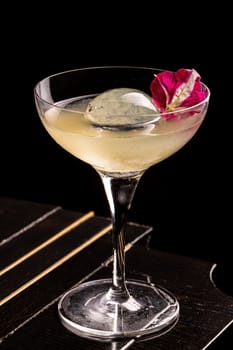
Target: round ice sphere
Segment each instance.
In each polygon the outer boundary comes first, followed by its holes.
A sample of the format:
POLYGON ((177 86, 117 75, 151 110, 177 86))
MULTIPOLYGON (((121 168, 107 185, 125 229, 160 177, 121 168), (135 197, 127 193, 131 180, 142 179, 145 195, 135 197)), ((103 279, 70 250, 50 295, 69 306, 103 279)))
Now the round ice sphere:
POLYGON ((144 126, 149 123, 160 119, 159 111, 153 103, 150 96, 139 90, 126 88, 115 89, 109 90, 95 97, 88 105, 85 115, 94 125, 111 128, 118 127, 130 128, 140 126, 144 126))

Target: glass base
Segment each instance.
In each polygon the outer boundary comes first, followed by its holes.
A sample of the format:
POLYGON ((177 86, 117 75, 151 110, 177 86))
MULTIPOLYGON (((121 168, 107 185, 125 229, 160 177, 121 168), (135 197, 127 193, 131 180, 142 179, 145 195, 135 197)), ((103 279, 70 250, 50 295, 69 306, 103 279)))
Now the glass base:
POLYGON ((126 284, 130 297, 120 302, 110 300, 109 295, 109 291, 112 285, 112 280, 108 279, 102 279, 84 283, 66 293, 61 299, 58 305, 59 315, 62 323, 67 329, 76 334, 83 337, 105 340, 122 339, 132 337, 140 336, 157 332, 161 334, 163 330, 167 329, 175 324, 179 316, 179 304, 176 299, 171 293, 166 291, 151 284, 135 280, 127 281, 126 284))

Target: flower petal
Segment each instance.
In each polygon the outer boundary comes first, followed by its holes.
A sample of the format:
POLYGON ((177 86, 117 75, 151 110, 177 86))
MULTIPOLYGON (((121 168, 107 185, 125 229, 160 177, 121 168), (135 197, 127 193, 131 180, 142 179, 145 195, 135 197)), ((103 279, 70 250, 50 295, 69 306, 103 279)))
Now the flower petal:
POLYGON ((193 70, 191 69, 186 69, 182 68, 178 70, 175 74, 177 81, 178 81, 182 83, 186 83, 190 77, 192 73, 193 70))
POLYGON ((179 83, 177 83, 175 94, 173 96, 169 104, 169 110, 179 107, 183 102, 185 100, 191 95, 195 87, 195 84, 198 79, 199 82, 200 78, 200 75, 194 70, 189 70, 181 69, 176 72, 176 77, 178 81, 179 79, 179 83))
MULTIPOLYGON (((157 78, 160 84, 163 88, 165 92, 166 96, 166 104, 168 104, 170 103, 173 96, 174 95, 177 88, 177 81, 175 73, 168 71, 164 71, 166 72, 162 72, 157 75, 157 78)), ((179 82, 178 85, 180 85, 179 82)))
POLYGON ((206 96, 206 91, 205 93, 202 89, 201 83, 198 81, 196 81, 193 89, 189 96, 182 102, 181 101, 180 107, 188 107, 193 106, 199 103, 204 100, 206 96))
POLYGON ((150 88, 152 95, 152 100, 155 105, 162 111, 165 111, 167 103, 167 100, 166 93, 159 80, 157 77, 157 75, 155 75, 155 77, 151 83, 150 88))
MULTIPOLYGON (((206 92, 202 91, 202 85, 200 81, 200 75, 193 69, 186 69, 182 68, 174 73, 169 71, 165 71, 158 74, 154 76, 154 79, 151 83, 150 87, 152 95, 152 100, 155 105, 159 108, 161 112, 169 112, 175 111, 183 107, 190 107, 195 105, 199 103, 204 100, 206 96, 206 92)), ((172 118, 176 115, 172 113, 167 115, 163 113, 163 116, 167 118, 172 118)))

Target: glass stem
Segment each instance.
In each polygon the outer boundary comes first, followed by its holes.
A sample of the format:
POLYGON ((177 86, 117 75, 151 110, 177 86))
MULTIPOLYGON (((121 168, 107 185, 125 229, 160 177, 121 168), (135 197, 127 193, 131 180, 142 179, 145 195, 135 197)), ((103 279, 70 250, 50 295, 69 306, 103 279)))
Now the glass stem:
POLYGON ((137 185, 143 173, 137 173, 136 175, 128 177, 122 177, 114 178, 110 176, 101 174, 101 178, 103 182, 110 208, 112 220, 112 233, 113 255, 113 266, 112 287, 108 293, 109 299, 117 301, 123 301, 129 298, 129 294, 125 282, 125 255, 124 232, 127 221, 127 215, 131 205, 137 185))

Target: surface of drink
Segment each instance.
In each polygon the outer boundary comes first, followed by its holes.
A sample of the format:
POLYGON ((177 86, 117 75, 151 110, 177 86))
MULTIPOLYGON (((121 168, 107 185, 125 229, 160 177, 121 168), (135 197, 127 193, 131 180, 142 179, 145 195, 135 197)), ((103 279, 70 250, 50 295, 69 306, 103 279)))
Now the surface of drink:
POLYGON ((90 103, 96 97, 92 95, 65 100, 55 104, 40 116, 43 123, 48 132, 58 144, 70 153, 81 160, 88 163, 98 170, 118 176, 120 173, 124 174, 142 171, 170 156, 186 144, 196 132, 204 118, 205 111, 200 109, 191 113, 182 115, 182 113, 176 118, 164 118, 156 114, 154 120, 160 119, 155 122, 153 121, 139 126, 135 125, 128 128, 121 127, 117 128, 109 128, 99 125, 94 125, 91 120, 87 117, 86 111, 90 103))

